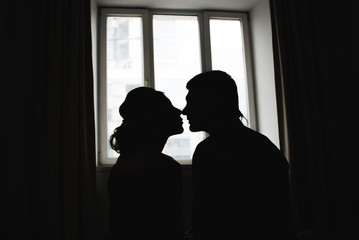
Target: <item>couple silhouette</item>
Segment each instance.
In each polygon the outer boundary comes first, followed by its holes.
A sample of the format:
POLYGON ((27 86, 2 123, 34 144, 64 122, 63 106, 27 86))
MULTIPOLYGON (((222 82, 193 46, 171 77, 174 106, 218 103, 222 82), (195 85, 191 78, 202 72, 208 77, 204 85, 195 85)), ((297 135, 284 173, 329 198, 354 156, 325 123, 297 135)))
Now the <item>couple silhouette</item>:
POLYGON ((277 147, 265 136, 243 125, 241 120, 243 116, 238 107, 238 96, 236 84, 229 74, 222 71, 208 71, 195 76, 187 84, 186 106, 182 111, 174 107, 164 94, 151 88, 139 87, 129 92, 119 110, 124 122, 115 129, 110 139, 111 147, 120 154, 116 163, 112 168, 108 182, 109 196, 109 230, 108 239, 142 240, 147 239, 174 240, 186 238, 183 230, 182 173, 181 165, 171 157, 161 153, 169 136, 183 133, 181 114, 186 115, 192 132, 205 131, 210 135, 197 146, 192 159, 193 195, 192 220, 192 236, 194 240, 224 239, 246 239, 253 240, 266 239, 287 240, 294 239, 288 181, 288 163, 277 147))

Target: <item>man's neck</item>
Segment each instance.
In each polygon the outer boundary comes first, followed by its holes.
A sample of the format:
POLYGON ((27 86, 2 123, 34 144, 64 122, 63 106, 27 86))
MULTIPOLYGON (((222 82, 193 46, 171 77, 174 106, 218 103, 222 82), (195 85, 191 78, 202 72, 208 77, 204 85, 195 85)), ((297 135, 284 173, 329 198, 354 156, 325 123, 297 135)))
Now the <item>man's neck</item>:
POLYGON ((243 123, 238 119, 220 119, 222 120, 215 121, 212 128, 207 132, 211 135, 217 136, 215 135, 222 135, 227 134, 236 129, 239 127, 243 127, 243 123))

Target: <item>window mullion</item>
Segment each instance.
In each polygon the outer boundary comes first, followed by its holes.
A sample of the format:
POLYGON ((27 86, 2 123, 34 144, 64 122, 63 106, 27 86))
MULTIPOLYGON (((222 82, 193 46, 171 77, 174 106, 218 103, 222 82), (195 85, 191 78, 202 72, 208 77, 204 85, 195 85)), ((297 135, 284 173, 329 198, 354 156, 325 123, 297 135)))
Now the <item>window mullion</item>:
POLYGON ((211 50, 210 37, 209 17, 209 15, 205 12, 201 15, 201 19, 202 23, 200 26, 201 26, 201 39, 202 47, 201 45, 203 66, 203 71, 208 71, 212 70, 211 50))
POLYGON ((150 11, 146 11, 143 15, 143 36, 144 42, 143 40, 144 50, 144 85, 148 87, 153 87, 154 89, 154 76, 153 55, 153 44, 152 23, 152 14, 150 11))

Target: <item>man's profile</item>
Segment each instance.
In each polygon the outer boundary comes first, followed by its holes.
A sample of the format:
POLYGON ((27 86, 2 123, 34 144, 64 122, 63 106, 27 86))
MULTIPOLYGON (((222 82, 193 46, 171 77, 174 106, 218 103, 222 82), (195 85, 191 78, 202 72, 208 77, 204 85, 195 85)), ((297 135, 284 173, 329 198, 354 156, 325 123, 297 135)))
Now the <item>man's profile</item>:
POLYGON ((288 182, 288 162, 276 146, 265 136, 247 127, 241 122, 242 114, 238 107, 238 98, 237 87, 233 79, 227 73, 220 71, 211 71, 199 74, 190 80, 187 84, 188 93, 186 97, 187 104, 183 111, 189 122, 191 131, 206 131, 210 136, 199 143, 193 156, 193 213, 192 224, 194 239, 198 240, 207 239, 270 239, 283 240, 293 239, 293 234, 288 182))

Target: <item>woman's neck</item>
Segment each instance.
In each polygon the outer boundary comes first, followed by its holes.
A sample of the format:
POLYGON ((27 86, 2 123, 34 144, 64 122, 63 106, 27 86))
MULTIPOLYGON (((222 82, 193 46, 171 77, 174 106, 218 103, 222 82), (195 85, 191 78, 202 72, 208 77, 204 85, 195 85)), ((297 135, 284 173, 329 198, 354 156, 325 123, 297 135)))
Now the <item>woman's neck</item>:
POLYGON ((149 138, 145 143, 144 148, 153 150, 154 151, 158 152, 162 152, 168 139, 168 137, 164 137, 156 136, 157 137, 149 138))

